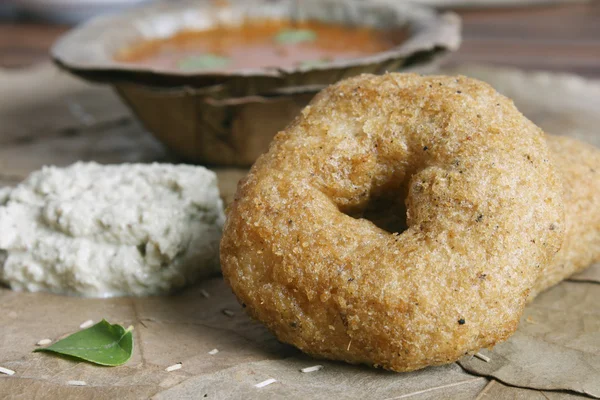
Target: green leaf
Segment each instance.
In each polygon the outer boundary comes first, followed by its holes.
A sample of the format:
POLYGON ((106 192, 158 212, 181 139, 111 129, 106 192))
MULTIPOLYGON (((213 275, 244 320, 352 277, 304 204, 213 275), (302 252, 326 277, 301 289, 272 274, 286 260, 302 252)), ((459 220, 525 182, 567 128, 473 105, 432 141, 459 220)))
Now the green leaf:
POLYGON ((303 68, 311 68, 320 67, 326 65, 331 61, 327 59, 317 59, 315 60, 306 60, 301 62, 299 66, 303 68))
POLYGON ((124 364, 130 359, 133 349, 133 337, 131 332, 132 328, 125 329, 121 326, 117 324, 112 325, 105 320, 102 321, 86 329, 75 333, 59 341, 48 347, 34 350, 34 352, 49 352, 73 357, 93 363, 105 366, 118 366, 124 364))
POLYGON ((194 55, 188 56, 178 61, 178 67, 183 70, 191 70, 214 69, 222 68, 228 66, 231 62, 230 58, 217 55, 215 54, 208 53, 200 55, 194 55))
POLYGON ((312 42, 317 39, 317 35, 314 31, 306 29, 289 29, 280 31, 275 37, 275 41, 280 44, 296 44, 306 42, 312 42))

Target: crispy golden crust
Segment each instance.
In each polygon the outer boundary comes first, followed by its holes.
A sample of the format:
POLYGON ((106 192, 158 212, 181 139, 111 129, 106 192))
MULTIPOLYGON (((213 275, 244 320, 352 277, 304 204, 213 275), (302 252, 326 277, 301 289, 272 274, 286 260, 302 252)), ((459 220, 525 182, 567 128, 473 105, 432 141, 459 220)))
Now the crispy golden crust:
POLYGON ((563 196, 565 207, 565 239, 562 247, 549 267, 539 278, 530 295, 531 299, 538 293, 558 283, 569 276, 586 268, 595 262, 600 261, 600 150, 588 144, 583 143, 571 138, 549 135, 547 139, 551 154, 552 160, 563 182, 563 196))
POLYGON ((549 157, 543 132, 518 112, 510 100, 496 93, 488 84, 464 77, 423 77, 412 74, 389 74, 382 76, 365 75, 340 82, 321 92, 290 126, 276 136, 267 153, 260 157, 240 186, 229 212, 221 245, 221 260, 224 276, 252 316, 266 324, 280 339, 316 356, 384 367, 396 371, 406 371, 449 362, 505 339, 515 330, 529 292, 562 243, 564 225, 560 184, 549 157), (389 233, 363 217, 374 203, 399 216, 406 211, 408 228, 400 234, 389 233))

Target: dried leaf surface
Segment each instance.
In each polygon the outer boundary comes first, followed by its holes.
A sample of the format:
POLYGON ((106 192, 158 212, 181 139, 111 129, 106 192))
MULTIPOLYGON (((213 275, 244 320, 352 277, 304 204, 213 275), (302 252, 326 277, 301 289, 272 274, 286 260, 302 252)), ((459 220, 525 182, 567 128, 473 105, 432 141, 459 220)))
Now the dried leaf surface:
POLYGON ((43 393, 52 397, 95 397, 145 398, 159 394, 162 399, 197 398, 199 393, 218 399, 235 398, 353 398, 365 396, 376 399, 396 398, 400 394, 420 399, 439 398, 473 399, 487 383, 487 379, 469 375, 455 364, 408 374, 399 374, 357 366, 312 360, 291 347, 280 343, 261 325, 248 318, 222 279, 213 279, 177 295, 166 297, 99 299, 86 299, 39 293, 17 293, 0 288, 0 326, 6 327, 0 347, 0 365, 15 370, 16 375, 0 379, 0 394, 20 395, 24 398, 32 398, 43 393), (76 330, 82 321, 99 320, 104 316, 125 326, 131 324, 135 326, 134 334, 136 343, 132 359, 123 367, 105 368, 31 352, 40 338, 59 338, 76 330), (322 363, 325 369, 311 373, 301 373, 300 368, 322 363), (273 377, 279 382, 259 390, 252 385, 273 377), (88 386, 75 388, 67 385, 70 380, 84 380, 88 386), (182 362, 183 368, 172 372, 165 371, 166 367, 182 362), (214 348, 220 350, 216 355, 208 354, 214 348))
POLYGON ((559 392, 541 391, 529 389, 513 387, 505 385, 498 381, 492 380, 488 384, 480 393, 475 400, 494 400, 501 399, 524 400, 577 400, 586 399, 587 397, 567 392, 559 392))
POLYGON ((486 379, 465 374, 456 364, 400 375, 395 373, 329 362, 323 362, 301 357, 296 357, 283 360, 255 362, 223 370, 216 373, 194 377, 156 396, 155 399, 168 399, 201 397, 225 399, 324 399, 400 399, 404 398, 429 399, 449 398, 456 399, 472 399, 487 383, 486 379), (325 366, 322 370, 311 373, 301 373, 300 369, 317 363, 325 366), (257 388, 253 386, 270 378, 278 381, 264 388, 257 388), (222 388, 229 386, 230 390, 224 396, 222 388))
POLYGON ((596 263, 584 271, 569 278, 569 280, 576 281, 592 282, 596 283, 600 283, 600 263, 596 263))
MULTIPOLYGON (((477 374, 495 376, 506 383, 540 389, 545 391, 521 389, 496 382, 486 390, 487 379, 467 374, 454 365, 407 374, 394 374, 360 367, 309 359, 296 350, 278 342, 261 325, 248 320, 222 279, 213 279, 175 296, 137 299, 85 299, 38 293, 17 293, 0 288, 0 365, 17 371, 14 376, 0 376, 0 397, 29 398, 43 397, 74 398, 198 398, 204 389, 210 397, 225 398, 237 393, 247 398, 301 397, 306 398, 372 398, 419 399, 450 398, 463 399, 528 398, 571 399, 575 394, 547 391, 570 388, 598 396, 600 332, 597 302, 600 286, 584 282, 566 282, 543 294, 527 310, 519 331, 515 338, 485 354, 493 358, 490 364, 475 358, 462 361, 464 367, 477 374), (97 322, 103 318, 126 326, 134 324, 135 349, 132 358, 125 366, 109 369, 31 353, 38 341, 44 338, 58 339, 76 330, 82 322, 91 319, 97 322), (297 369, 316 364, 326 365, 323 370, 305 374, 297 369), (277 379, 277 383, 258 389, 252 385, 271 377, 277 379), (183 369, 166 373, 165 368, 178 362, 183 362, 183 369), (83 380, 88 386, 78 387, 66 385, 69 380, 83 380), (215 356, 208 354, 214 347, 220 350, 215 356), (223 314, 223 308, 232 311, 234 316, 223 314), (204 299, 201 290, 208 292, 211 296, 204 299)), ((67 165, 78 160, 95 160, 101 162, 141 162, 172 159, 162 146, 133 121, 128 111, 107 88, 83 84, 47 66, 24 72, 0 72, 0 88, 5 95, 0 102, 0 186, 14 184, 31 172, 45 164, 67 165), (41 88, 36 98, 29 95, 34 85, 41 88), (81 106, 65 105, 65 98, 81 106), (92 124, 86 113, 94 116, 96 122, 92 124), (28 93, 20 97, 11 93, 28 93)), ((514 99, 524 113, 551 133, 572 135, 599 145, 600 135, 595 134, 600 121, 595 105, 600 103, 600 83, 571 76, 530 73, 504 69, 467 66, 447 72, 466 74, 486 80, 514 99)), ((244 169, 218 169, 222 197, 230 201, 244 169)), ((600 283, 600 267, 596 265, 573 279, 600 283)))
POLYGON ((600 398, 600 309, 597 304, 600 297, 600 285, 585 283, 564 282, 543 293, 526 309, 517 332, 507 341, 496 346, 492 351, 480 351, 491 359, 488 363, 475 358, 463 358, 460 363, 467 371, 494 378, 511 385, 544 390, 568 390, 600 398))

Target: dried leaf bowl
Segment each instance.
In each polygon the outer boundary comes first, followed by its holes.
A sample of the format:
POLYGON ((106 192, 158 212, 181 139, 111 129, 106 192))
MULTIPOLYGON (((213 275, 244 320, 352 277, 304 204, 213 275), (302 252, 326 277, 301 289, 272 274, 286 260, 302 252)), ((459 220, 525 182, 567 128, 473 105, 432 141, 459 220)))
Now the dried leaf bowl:
POLYGON ((382 73, 435 63, 441 56, 457 49, 460 43, 460 20, 453 13, 439 13, 431 9, 389 0, 362 2, 351 0, 243 0, 213 1, 182 0, 174 2, 159 2, 136 8, 117 15, 97 18, 68 33, 59 40, 52 49, 52 57, 60 67, 85 79, 111 84, 149 130, 184 160, 203 164, 249 166, 264 151, 274 134, 288 123, 319 89, 344 78, 364 73, 382 73), (168 37, 182 30, 203 30, 219 24, 235 25, 252 18, 271 19, 313 20, 353 26, 362 26, 404 32, 405 40, 388 50, 369 56, 347 60, 333 60, 322 65, 285 68, 241 69, 231 72, 215 70, 190 71, 146 66, 119 61, 114 56, 122 49, 145 40, 168 37))

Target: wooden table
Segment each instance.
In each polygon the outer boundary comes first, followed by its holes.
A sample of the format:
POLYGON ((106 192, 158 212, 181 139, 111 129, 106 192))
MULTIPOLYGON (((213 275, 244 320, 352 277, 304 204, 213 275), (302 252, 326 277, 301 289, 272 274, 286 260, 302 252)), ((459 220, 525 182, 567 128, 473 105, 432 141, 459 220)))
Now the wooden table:
POLYGON ((593 0, 590 3, 501 10, 474 10, 459 12, 463 19, 463 43, 460 49, 452 58, 452 62, 480 62, 514 66, 526 69, 538 69, 571 72, 590 77, 600 77, 600 1, 593 0))
MULTIPOLYGON (((473 10, 458 10, 464 21, 464 41, 460 50, 450 58, 450 62, 480 62, 514 66, 527 69, 539 69, 571 72, 587 76, 600 77, 600 1, 591 1, 590 3, 524 8, 473 10)), ((14 68, 32 64, 47 59, 47 50, 58 36, 69 27, 37 24, 20 24, 0 23, 0 67, 14 68)))
MULTIPOLYGON (((460 49, 445 60, 450 68, 475 63, 503 65, 532 70, 544 70, 569 72, 588 77, 600 78, 600 0, 593 0, 586 3, 571 2, 567 4, 523 7, 466 9, 456 10, 461 16, 463 21, 464 40, 460 49)), ((67 26, 29 23, 4 23, 0 22, 0 73, 2 68, 16 69, 48 60, 48 50, 59 36, 71 28, 67 26)), ((29 130, 23 127, 12 130, 35 132, 46 127, 42 124, 31 124, 29 130)), ((16 101, 7 94, 4 103, 12 104, 16 101)), ((16 81, 15 74, 7 80, 16 81)), ((24 98, 30 95, 26 91, 24 98)), ((25 77, 26 82, 31 78, 25 77)))

